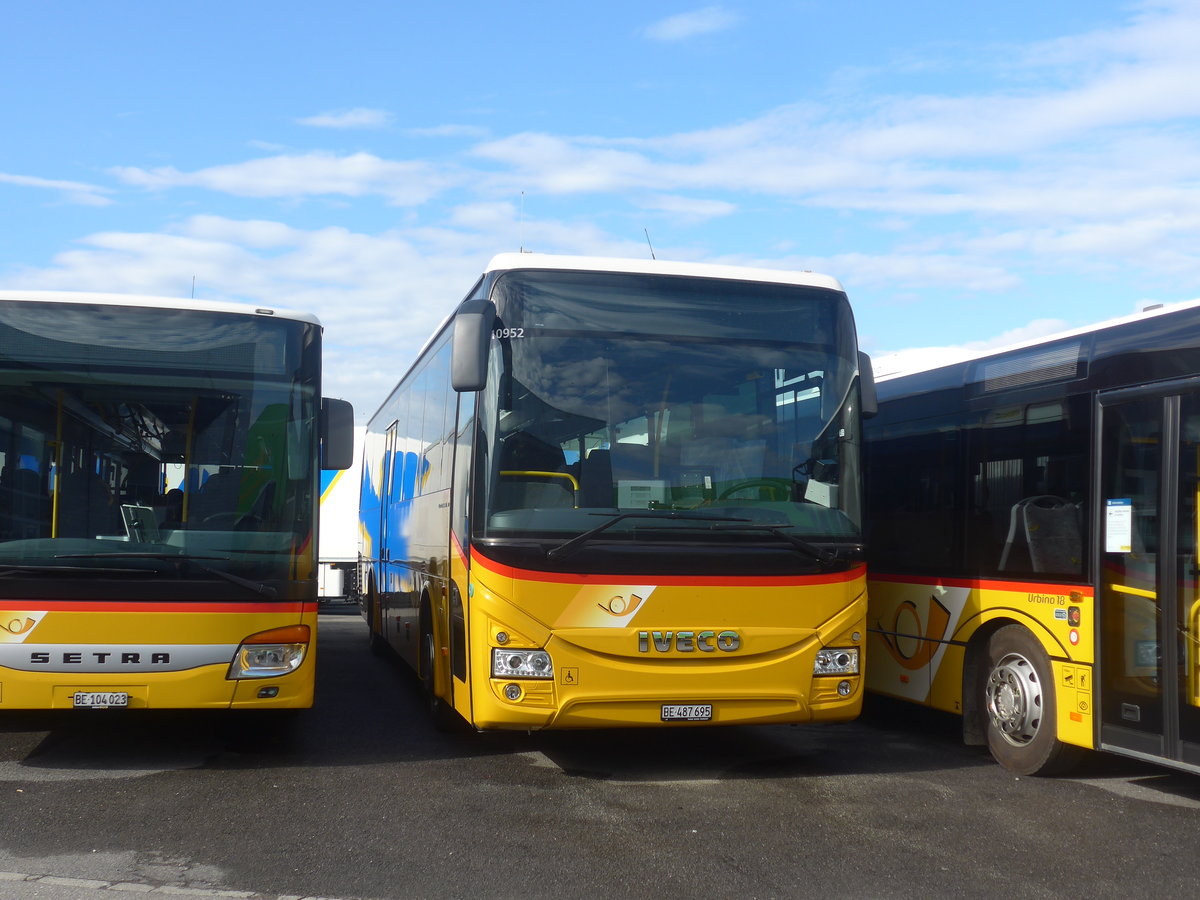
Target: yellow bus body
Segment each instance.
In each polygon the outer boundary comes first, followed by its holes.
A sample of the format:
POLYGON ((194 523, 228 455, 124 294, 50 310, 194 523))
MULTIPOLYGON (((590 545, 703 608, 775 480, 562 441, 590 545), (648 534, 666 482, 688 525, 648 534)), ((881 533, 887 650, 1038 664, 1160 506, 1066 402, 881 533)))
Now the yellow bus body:
POLYGON ((1094 746, 1093 674, 1095 637, 1094 592, 1089 586, 966 579, 923 579, 918 577, 882 576, 870 578, 870 620, 868 634, 868 688, 874 692, 901 698, 959 714, 964 712, 964 667, 968 647, 1000 623, 1022 624, 1039 641, 1052 663, 1057 700, 1057 737, 1064 743, 1089 748, 1094 746))
POLYGON ((317 603, 135 603, 40 601, 0 601, 0 692, 0 710, 71 709, 76 692, 126 692, 130 709, 310 708, 313 698, 317 616, 317 603), (308 627, 309 641, 301 665, 286 675, 230 680, 230 665, 240 644, 255 634, 298 625, 308 627))
MULTIPOLYGON (((862 701, 861 675, 813 677, 814 660, 819 649, 832 646, 861 647, 865 636, 865 570, 860 566, 835 575, 747 578, 554 575, 505 567, 475 554, 471 569, 468 607, 470 679, 454 679, 453 702, 457 711, 479 729, 557 729, 663 725, 663 704, 712 706, 712 720, 694 724, 747 724, 845 721, 858 716, 862 701), (493 649, 545 648, 553 660, 553 679, 492 678, 493 649), (720 634, 737 634, 737 649, 722 649, 720 634), (505 686, 519 684, 520 699, 507 699, 505 686)), ((444 685, 447 670, 438 674, 444 685)))

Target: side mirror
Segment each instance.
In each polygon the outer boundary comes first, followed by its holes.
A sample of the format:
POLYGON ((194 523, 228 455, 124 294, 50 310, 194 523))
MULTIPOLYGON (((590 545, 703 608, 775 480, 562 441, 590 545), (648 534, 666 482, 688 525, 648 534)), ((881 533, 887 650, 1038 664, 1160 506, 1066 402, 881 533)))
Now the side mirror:
POLYGON ((463 302, 456 313, 452 340, 451 381, 452 388, 458 392, 467 393, 482 390, 486 384, 489 346, 496 315, 495 305, 488 299, 472 299, 463 302))
POLYGON ((321 440, 321 469, 326 470, 344 470, 350 468, 354 463, 353 407, 349 402, 339 399, 323 398, 321 404, 320 436, 321 440))
POLYGON ((863 418, 869 418, 875 416, 878 411, 878 400, 871 359, 866 353, 859 352, 860 393, 861 411, 863 418))

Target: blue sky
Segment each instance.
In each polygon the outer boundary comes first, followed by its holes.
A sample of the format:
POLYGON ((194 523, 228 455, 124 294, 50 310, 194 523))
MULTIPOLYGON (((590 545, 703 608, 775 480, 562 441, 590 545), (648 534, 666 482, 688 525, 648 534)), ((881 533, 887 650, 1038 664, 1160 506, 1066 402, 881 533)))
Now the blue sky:
POLYGON ((0 286, 150 293, 195 296, 311 310, 326 324, 326 393, 351 399, 362 417, 373 412, 421 345, 496 252, 513 250, 646 257, 648 231, 658 257, 823 271, 843 281, 857 313, 861 344, 875 357, 906 350, 928 359, 944 347, 986 348, 1200 294, 1200 0, 898 4, 881 0, 568 4, 564 3, 193 2, 8 3, 0 36, 0 205, 6 226, 0 250, 0 286))

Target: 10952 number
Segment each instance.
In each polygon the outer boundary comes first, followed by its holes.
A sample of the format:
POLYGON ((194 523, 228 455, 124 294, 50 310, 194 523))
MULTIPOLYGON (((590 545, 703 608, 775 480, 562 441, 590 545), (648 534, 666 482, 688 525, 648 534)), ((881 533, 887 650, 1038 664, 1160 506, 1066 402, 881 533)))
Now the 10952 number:
POLYGON ((525 331, 524 327, 501 327, 493 330, 492 337, 496 339, 519 339, 525 337, 525 331))

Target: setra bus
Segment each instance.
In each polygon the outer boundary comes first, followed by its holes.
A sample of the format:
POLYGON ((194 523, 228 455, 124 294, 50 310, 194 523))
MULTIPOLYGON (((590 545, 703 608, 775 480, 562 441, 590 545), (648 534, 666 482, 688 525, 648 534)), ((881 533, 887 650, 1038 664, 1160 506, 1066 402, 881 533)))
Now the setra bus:
POLYGON ((836 280, 822 275, 705 265, 509 253, 496 256, 369 423, 365 444, 361 513, 363 607, 374 649, 391 648, 417 672, 435 718, 443 724, 463 719, 480 730, 828 721, 847 720, 858 714, 866 606, 860 518, 860 414, 873 396, 846 295, 836 280))
POLYGON ((317 614, 314 544, 320 459, 331 468, 352 462, 351 409, 343 400, 321 400, 321 327, 313 316, 236 305, 107 294, 0 291, 0 659, 0 711, 96 708, 299 708, 311 706, 317 614))
POLYGON ((1200 772, 1200 593, 1197 570, 1200 505, 1200 301, 1161 308, 931 369, 878 379, 879 413, 866 427, 867 513, 870 570, 869 689, 962 714, 967 742, 987 745, 1001 765, 1023 774, 1063 771, 1088 747, 1200 772))

